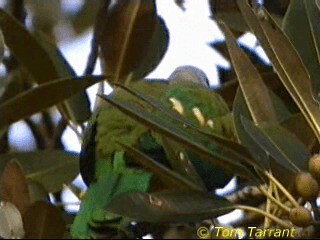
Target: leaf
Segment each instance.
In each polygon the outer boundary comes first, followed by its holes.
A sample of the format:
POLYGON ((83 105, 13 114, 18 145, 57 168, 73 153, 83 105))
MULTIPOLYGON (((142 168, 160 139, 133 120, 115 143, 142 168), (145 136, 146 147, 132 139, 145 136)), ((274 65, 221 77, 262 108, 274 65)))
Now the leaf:
POLYGON ((182 10, 185 11, 186 9, 184 5, 185 5, 185 0, 175 0, 176 5, 182 10))
POLYGON ((120 0, 108 11, 100 43, 103 59, 105 63, 106 71, 114 76, 114 82, 123 82, 127 80, 128 76, 138 68, 144 60, 149 50, 155 51, 149 48, 152 44, 153 36, 159 25, 159 20, 157 16, 155 1, 132 0, 132 1, 120 0))
POLYGON ((22 217, 19 211, 12 203, 8 202, 1 201, 0 204, 0 237, 6 239, 20 238, 24 238, 24 233, 22 217))
POLYGON ((264 169, 269 169, 269 160, 263 148, 261 148, 247 132, 244 128, 244 127, 241 120, 241 116, 243 116, 251 120, 251 116, 247 106, 241 90, 238 88, 234 102, 233 109, 233 113, 235 126, 240 143, 246 147, 254 158, 252 160, 259 166, 264 169))
POLYGON ((64 235, 65 229, 66 226, 58 208, 54 206, 43 201, 39 201, 31 205, 23 216, 23 220, 25 229, 25 238, 30 239, 62 239, 64 235))
POLYGON ((30 203, 34 203, 38 201, 44 201, 46 200, 48 196, 48 192, 47 191, 40 183, 29 179, 28 182, 28 187, 30 199, 30 203))
POLYGON ((162 136, 161 139, 161 145, 162 145, 169 162, 174 171, 175 171, 191 181, 198 186, 198 188, 202 189, 206 189, 204 183, 199 175, 196 170, 193 164, 190 160, 188 156, 188 154, 183 147, 179 144, 173 141, 168 138, 162 136))
MULTIPOLYGON (((43 84, 59 78, 68 77, 75 77, 75 74, 62 55, 56 47, 48 43, 48 41, 38 35, 38 39, 32 35, 26 28, 13 17, 0 8, 0 25, 6 44, 17 60, 32 76, 35 81, 39 84, 43 84), (66 72, 73 74, 68 76, 66 72), (32 61, 30 61, 30 57, 32 57, 32 61), (63 67, 67 70, 62 70, 63 67)), ((80 93, 69 99, 61 105, 66 113, 66 118, 76 122, 77 123, 85 121, 90 117, 90 113, 89 102, 85 92, 80 93), (74 109, 78 109, 80 105, 81 107, 78 112, 74 109), (76 104, 77 108, 73 108, 76 104)), ((64 113, 60 107, 58 108, 64 113)))
POLYGON ((56 72, 53 64, 46 52, 39 44, 35 38, 29 33, 27 29, 12 16, 7 13, 2 9, 0 9, 0 27, 4 37, 6 44, 15 57, 32 75, 39 83, 43 83, 50 80, 55 79, 59 77, 56 72), (30 61, 30 57, 32 57, 32 61, 30 61))
POLYGON ((320 10, 320 0, 315 0, 316 2, 316 4, 319 10, 320 10))
POLYGON ((240 12, 238 7, 235 1, 212 0, 211 0, 209 2, 212 15, 217 19, 220 19, 227 23, 229 27, 236 31, 241 32, 245 32, 248 30, 248 26, 240 12))
POLYGON ((320 139, 320 115, 319 106, 313 98, 310 78, 298 54, 286 36, 272 19, 268 12, 262 8, 259 11, 259 17, 257 17, 249 6, 245 1, 238 0, 238 4, 249 25, 253 30, 267 54, 276 70, 281 80, 312 128, 318 139, 320 139))
POLYGON ((74 179, 77 174, 79 170, 78 163, 78 155, 74 153, 61 151, 62 150, 42 150, 44 151, 28 152, 22 152, 3 154, 0 155, 0 162, 6 162, 14 159, 20 164, 27 179, 37 182, 43 186, 48 192, 56 192, 62 189, 62 185, 70 182, 74 179))
POLYGON ((259 73, 252 63, 249 58, 239 47, 236 42, 236 40, 229 28, 222 21, 219 24, 223 30, 226 38, 226 42, 234 69, 237 75, 237 78, 248 108, 251 114, 253 120, 255 124, 259 124, 265 122, 277 122, 277 120, 270 96, 268 90, 261 77, 259 73))
POLYGON ((150 194, 146 193, 141 193, 135 192, 122 194, 112 200, 107 206, 107 210, 120 215, 125 216, 137 221, 157 223, 171 223, 194 222, 198 222, 207 219, 211 219, 227 213, 233 210, 232 204, 225 199, 203 192, 188 190, 190 191, 172 191, 153 193, 150 194))
POLYGON ((0 32, 0 62, 2 62, 4 56, 5 50, 5 44, 3 34, 1 30, 0 32))
POLYGON ((149 185, 150 177, 151 177, 149 173, 135 171, 131 169, 125 167, 121 170, 116 170, 110 161, 99 161, 99 163, 106 165, 105 168, 104 174, 101 174, 97 182, 93 182, 90 186, 81 205, 80 210, 77 215, 71 228, 71 233, 73 238, 90 238, 88 224, 92 217, 95 211, 100 211, 105 205, 109 203, 111 199, 121 193, 132 191, 147 191, 149 185))
POLYGON ((307 171, 307 163, 311 156, 308 150, 300 141, 297 137, 283 128, 279 126, 270 124, 264 124, 257 127, 251 122, 245 118, 242 117, 241 120, 245 129, 250 136, 254 139, 256 143, 264 149, 268 155, 269 155, 279 164, 285 168, 293 173, 296 173, 300 171, 307 171))
POLYGON ((22 93, 7 101, 1 104, 0 105, 0 111, 3 117, 0 120, 0 126, 2 127, 7 126, 19 120, 27 117, 44 109, 52 106, 60 102, 86 88, 104 79, 104 76, 85 76, 83 77, 60 79, 46 83, 22 93))
MULTIPOLYGON (((59 107, 65 109, 67 118, 76 123, 81 123, 86 121, 91 117, 90 103, 87 94, 85 90, 83 90, 64 102, 65 103, 59 107)), ((74 70, 65 58, 61 52, 54 44, 50 42, 44 34, 38 33, 35 36, 36 38, 47 53, 53 64, 57 73, 59 78, 67 78, 76 77, 76 74, 74 70)))
POLYGON ((289 118, 288 118, 281 123, 281 126, 288 130, 292 133, 296 135, 304 145, 308 148, 310 153, 312 151, 317 142, 317 140, 312 130, 301 113, 296 113, 298 114, 293 115, 289 118))
POLYGON ((13 161, 8 162, 5 167, 1 175, 0 184, 0 199, 9 202, 13 203, 22 214, 24 213, 27 208, 30 204, 30 198, 27 181, 20 165, 16 160, 11 160, 13 161))
POLYGON ((157 21, 152 38, 148 47, 147 53, 141 62, 139 68, 135 69, 134 70, 132 78, 135 79, 141 79, 143 78, 150 73, 156 68, 163 58, 167 50, 169 43, 169 32, 163 19, 159 16, 158 17, 157 21))
POLYGON ((149 170, 155 175, 161 179, 163 183, 167 185, 169 187, 175 189, 175 188, 201 190, 202 188, 192 182, 188 179, 178 173, 175 172, 158 162, 148 156, 137 149, 127 145, 120 143, 125 149, 126 153, 126 155, 131 156, 133 160, 139 164, 140 164, 149 170))
POLYGON ((289 7, 282 24, 283 31, 284 31, 297 51, 304 64, 310 75, 313 87, 313 94, 317 101, 320 102, 320 60, 319 48, 320 46, 320 30, 319 26, 320 16, 320 11, 316 8, 315 1, 295 0, 291 0, 289 7), (298 29, 303 29, 303 35, 298 29))
MULTIPOLYGON (((199 139, 199 136, 195 133, 192 134, 192 136, 188 135, 185 129, 176 127, 172 122, 164 121, 167 118, 156 116, 138 107, 127 104, 124 104, 118 101, 113 99, 109 96, 100 96, 105 100, 133 119, 157 132, 178 142, 191 149, 201 155, 206 160, 211 163, 226 169, 230 171, 241 175, 252 180, 256 178, 249 169, 241 163, 235 161, 227 156, 228 151, 226 149, 222 149, 216 152, 208 150, 207 146, 203 144, 204 139, 203 136, 199 139)), ((204 140, 208 141, 208 139, 204 140)))

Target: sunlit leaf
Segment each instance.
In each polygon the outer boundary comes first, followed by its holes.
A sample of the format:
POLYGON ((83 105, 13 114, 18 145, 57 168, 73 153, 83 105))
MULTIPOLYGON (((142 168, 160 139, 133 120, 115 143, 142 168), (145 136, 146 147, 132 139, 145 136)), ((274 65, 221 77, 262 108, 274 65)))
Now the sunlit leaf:
POLYGON ((82 90, 87 88, 92 85, 104 79, 104 76, 85 76, 74 78, 60 79, 46 83, 34 88, 24 92, 5 102, 0 105, 0 111, 3 117, 0 120, 0 126, 2 127, 7 126, 15 122, 47 108, 59 103, 64 100, 72 96, 82 90))
POLYGON ((270 96, 268 90, 261 77, 259 73, 252 63, 249 58, 239 47, 236 42, 236 39, 233 35, 229 28, 222 22, 219 23, 225 34, 226 42, 234 69, 237 75, 238 81, 247 105, 252 117, 253 121, 258 124, 265 122, 276 122, 277 120, 270 96))
POLYGON ((312 128, 318 139, 320 139, 320 116, 319 105, 313 98, 311 87, 311 82, 310 77, 305 68, 301 60, 293 46, 285 35, 273 20, 266 10, 262 8, 259 9, 259 17, 255 14, 248 4, 244 1, 238 0, 238 4, 248 23, 259 40, 275 68, 281 80, 296 103, 312 128))
POLYGON ((20 212, 19 211, 12 203, 8 202, 1 201, 0 204, 0 237, 5 239, 22 238, 24 237, 24 233, 22 217, 20 212))
POLYGON ((226 199, 211 195, 205 192, 193 191, 170 191, 166 192, 162 192, 147 194, 149 193, 141 193, 135 192, 122 194, 115 198, 108 204, 106 209, 114 213, 125 216, 137 221, 150 222, 167 222, 171 223, 178 222, 195 222, 220 216, 233 210, 232 204, 227 201, 226 199))
POLYGON ((0 154, 0 162, 7 162, 11 160, 11 159, 15 159, 21 166, 26 178, 34 181, 39 183, 49 192, 56 192, 62 189, 63 183, 70 183, 74 179, 77 174, 79 170, 78 163, 78 155, 75 153, 66 152, 59 150, 42 150, 44 151, 28 152, 20 152, 4 154, 0 154))
POLYGON ((43 201, 38 201, 40 202, 36 202, 29 207, 23 216, 23 220, 25 231, 25 238, 30 239, 62 239, 64 235, 65 229, 65 224, 59 209, 52 205, 43 201))
POLYGON ((129 77, 130 73, 134 73, 135 70, 140 67, 149 53, 147 51, 156 51, 148 47, 153 45, 152 41, 158 41, 156 32, 157 30, 164 31, 158 28, 160 23, 156 11, 156 5, 154 1, 148 1, 136 0, 132 1, 120 0, 113 7, 109 9, 100 42, 102 54, 105 65, 106 71, 114 76, 115 82, 119 81, 124 82, 129 77))
POLYGON ((2 62, 4 56, 5 50, 5 45, 4 38, 1 30, 0 33, 0 62, 2 62))
POLYGON ((184 128, 179 127, 171 122, 165 121, 166 117, 159 117, 152 114, 138 107, 127 104, 124 104, 111 98, 110 96, 100 96, 104 99, 116 107, 121 111, 137 121, 141 124, 151 128, 155 131, 176 141, 191 149, 201 155, 206 160, 211 163, 226 169, 250 179, 255 179, 255 178, 251 171, 245 166, 238 162, 231 159, 227 156, 228 152, 227 149, 221 149, 218 151, 212 151, 208 150, 208 146, 204 146, 204 142, 209 141, 208 139, 204 139, 195 133, 193 133, 191 137, 184 128))
POLYGON ((19 163, 15 160, 14 160, 7 163, 1 175, 0 182, 0 199, 14 204, 22 214, 24 213, 27 208, 30 204, 30 199, 27 180, 19 163))

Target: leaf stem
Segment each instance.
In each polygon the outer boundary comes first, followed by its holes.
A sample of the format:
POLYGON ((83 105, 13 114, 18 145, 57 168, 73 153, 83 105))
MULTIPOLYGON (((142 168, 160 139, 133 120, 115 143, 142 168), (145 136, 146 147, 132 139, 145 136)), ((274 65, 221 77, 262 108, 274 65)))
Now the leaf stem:
POLYGON ((269 199, 274 203, 280 207, 282 209, 287 212, 290 212, 290 208, 289 208, 282 203, 278 200, 274 198, 271 194, 268 194, 270 193, 263 188, 265 187, 260 186, 259 188, 262 193, 269 199))
POLYGON ((264 171, 265 176, 266 176, 279 188, 288 199, 293 205, 295 207, 300 207, 300 206, 296 200, 294 198, 283 186, 279 181, 266 171, 264 171))
POLYGON ((291 225, 287 223, 275 216, 267 212, 257 208, 249 206, 243 205, 235 205, 235 208, 240 210, 249 211, 261 214, 270 219, 276 223, 280 226, 284 228, 290 228, 291 226, 291 225))

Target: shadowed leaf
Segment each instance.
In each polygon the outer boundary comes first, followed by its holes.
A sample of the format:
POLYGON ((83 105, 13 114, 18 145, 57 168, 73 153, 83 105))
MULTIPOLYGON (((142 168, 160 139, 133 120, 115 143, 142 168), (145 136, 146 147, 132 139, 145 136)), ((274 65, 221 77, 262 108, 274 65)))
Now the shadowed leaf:
POLYGON ((22 152, 3 154, 0 155, 0 162, 7 162, 14 159, 20 164, 26 178, 34 181, 39 183, 49 192, 56 192, 62 189, 63 185, 69 183, 74 179, 77 174, 79 170, 78 163, 78 155, 75 153, 70 153, 59 150, 42 150, 44 151, 30 152, 22 152))
MULTIPOLYGON (((161 23, 157 15, 155 2, 152 0, 135 0, 131 1, 121 0, 116 3, 113 7, 109 9, 107 15, 103 30, 103 34, 100 42, 103 59, 105 63, 106 71, 114 76, 115 82, 121 81, 122 82, 126 81, 130 74, 137 70, 145 60, 150 51, 157 52, 153 49, 149 48, 153 43, 154 41, 158 41, 157 32, 158 30, 161 35, 165 25, 161 23)), ((159 43, 153 46, 160 47, 159 43)))
POLYGON ((320 115, 319 106, 313 98, 311 87, 311 80, 301 60, 293 46, 285 35, 277 25, 269 14, 265 9, 261 8, 258 11, 259 18, 245 1, 238 0, 239 7, 253 31, 259 40, 275 68, 281 80, 312 128, 318 139, 320 139, 320 115))
POLYGON ((197 133, 193 133, 191 137, 182 126, 179 127, 171 122, 168 122, 164 116, 160 118, 138 107, 127 104, 124 104, 116 100, 109 96, 100 96, 105 100, 133 119, 157 132, 178 142, 191 149, 201 155, 207 161, 227 169, 234 173, 237 173, 243 176, 252 180, 256 179, 253 173, 245 166, 241 163, 239 163, 232 158, 232 159, 227 155, 228 153, 227 149, 221 149, 218 151, 210 151, 203 143, 209 141, 207 138, 201 137, 197 133))
POLYGON ((236 42, 236 39, 233 35, 229 28, 222 22, 218 24, 223 29, 226 38, 226 42, 234 69, 237 75, 237 78, 248 108, 251 114, 253 121, 258 124, 265 122, 277 122, 276 116, 268 90, 261 77, 259 73, 248 57, 239 47, 236 42))
POLYGON ((320 99, 320 81, 319 83, 320 75, 320 56, 319 52, 320 42, 320 27, 319 23, 320 19, 320 11, 316 8, 315 1, 295 0, 291 0, 289 7, 282 24, 282 28, 294 46, 307 69, 310 75, 313 86, 314 97, 319 101, 320 99), (303 30, 303 34, 301 34, 301 30, 303 30))
POLYGON ((46 83, 24 92, 12 98, 5 102, 0 105, 0 111, 3 117, 0 120, 0 126, 2 127, 7 126, 13 123, 29 116, 40 111, 59 103, 82 90, 87 88, 92 85, 104 79, 104 76, 86 76, 74 78, 60 79, 46 83))
POLYGON ((107 210, 117 214, 123 215, 138 221, 151 222, 167 222, 171 223, 178 222, 194 222, 213 218, 227 213, 233 210, 232 204, 227 201, 226 199, 211 195, 205 192, 191 191, 175 191, 171 192, 161 192, 148 194, 135 192, 122 194, 112 200, 107 206, 107 210))
POLYGON ((163 183, 169 185, 167 186, 174 189, 178 188, 183 189, 181 188, 188 189, 201 190, 202 188, 198 186, 186 178, 168 168, 160 163, 159 163, 143 153, 137 149, 134 148, 120 143, 125 149, 128 156, 132 157, 133 160, 139 164, 140 164, 149 170, 163 181, 163 183))
POLYGON ((10 202, 16 206, 19 211, 23 214, 27 208, 30 204, 30 199, 27 181, 20 165, 16 160, 14 160, 7 163, 1 175, 0 184, 0 199, 5 201, 10 202))
POLYGON ((244 127, 247 132, 255 141, 258 145, 264 149, 266 153, 272 157, 278 164, 294 173, 301 171, 307 171, 307 163, 311 156, 307 149, 300 141, 297 137, 280 126, 268 124, 263 124, 257 127, 251 122, 247 119, 242 117, 241 120, 244 127))
POLYGON ((23 219, 25 231, 25 238, 30 239, 62 239, 64 234, 65 228, 65 224, 61 214, 60 213, 59 209, 52 205, 45 202, 40 201, 36 202, 29 207, 23 216, 23 219), (36 220, 35 218, 36 215, 36 220))

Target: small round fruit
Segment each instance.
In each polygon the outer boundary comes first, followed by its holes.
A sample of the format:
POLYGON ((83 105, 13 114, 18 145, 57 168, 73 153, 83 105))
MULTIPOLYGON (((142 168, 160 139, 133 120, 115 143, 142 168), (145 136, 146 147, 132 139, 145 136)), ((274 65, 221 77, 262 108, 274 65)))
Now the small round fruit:
POLYGON ((320 154, 316 154, 314 155, 310 158, 310 159, 308 163, 308 168, 311 174, 318 180, 320 180, 320 154))
POLYGON ((295 183, 296 189, 298 193, 304 200, 308 201, 316 199, 319 193, 319 186, 317 182, 312 176, 309 172, 300 172, 302 173, 298 173, 295 179, 295 183))
POLYGON ((301 227, 306 227, 312 224, 312 217, 311 212, 307 209, 303 207, 298 207, 296 208, 291 209, 289 216, 290 221, 295 225, 301 227))

